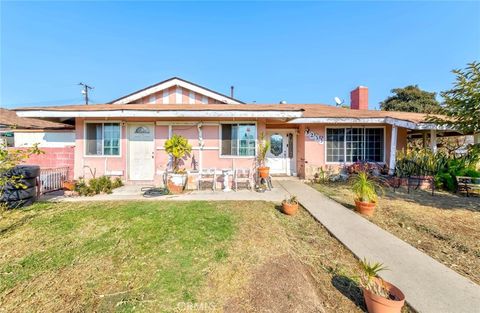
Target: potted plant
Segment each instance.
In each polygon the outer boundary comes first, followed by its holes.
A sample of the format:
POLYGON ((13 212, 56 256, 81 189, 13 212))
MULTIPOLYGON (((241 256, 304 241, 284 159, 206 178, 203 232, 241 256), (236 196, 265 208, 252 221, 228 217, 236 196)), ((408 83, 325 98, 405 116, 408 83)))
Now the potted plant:
POLYGON ((67 181, 63 181, 63 189, 67 191, 73 191, 75 188, 75 181, 69 180, 65 180, 67 181))
POLYGON ((359 284, 363 290, 363 294, 366 306, 369 313, 400 313, 405 301, 405 297, 401 290, 390 283, 378 277, 378 273, 387 269, 383 264, 377 262, 372 264, 365 259, 360 262, 361 274, 359 278, 359 284))
POLYGON ((372 216, 375 208, 376 204, 378 198, 376 190, 377 188, 381 189, 381 187, 375 182, 369 178, 367 172, 361 171, 363 172, 359 172, 354 181, 353 186, 353 190, 356 196, 355 200, 356 208, 357 212, 368 216, 372 216))
POLYGON ((258 167, 258 173, 261 178, 268 178, 269 176, 269 167, 266 166, 266 156, 270 148, 270 142, 266 141, 263 132, 260 136, 257 149, 258 149, 257 159, 258 167))
POLYGON ((292 215, 296 214, 297 211, 299 206, 298 201, 296 196, 292 195, 291 197, 286 199, 283 201, 282 202, 282 212, 288 215, 292 215))
POLYGON ((188 141, 185 137, 178 135, 174 134, 171 138, 166 141, 164 145, 165 150, 169 155, 171 159, 171 164, 172 172, 167 173, 167 187, 170 192, 174 194, 178 194, 182 192, 186 184, 187 176, 185 169, 180 168, 184 163, 184 162, 190 155, 192 148, 188 141))

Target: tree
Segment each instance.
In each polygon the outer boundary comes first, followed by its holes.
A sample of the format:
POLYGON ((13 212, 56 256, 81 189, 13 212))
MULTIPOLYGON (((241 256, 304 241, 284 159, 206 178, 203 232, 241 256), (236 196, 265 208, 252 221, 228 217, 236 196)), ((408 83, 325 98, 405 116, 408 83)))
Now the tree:
POLYGON ((420 113, 437 113, 441 108, 437 100, 435 99, 436 93, 422 90, 416 85, 410 85, 403 88, 397 88, 390 90, 394 95, 387 98, 387 99, 380 103, 381 110, 390 111, 417 112, 420 113))
POLYGON ((429 121, 442 125, 445 125, 466 134, 477 134, 477 139, 480 134, 480 63, 476 61, 469 63, 464 70, 460 69, 451 71, 456 75, 456 80, 453 85, 453 89, 447 91, 441 92, 444 102, 439 113, 444 116, 429 116, 429 121))

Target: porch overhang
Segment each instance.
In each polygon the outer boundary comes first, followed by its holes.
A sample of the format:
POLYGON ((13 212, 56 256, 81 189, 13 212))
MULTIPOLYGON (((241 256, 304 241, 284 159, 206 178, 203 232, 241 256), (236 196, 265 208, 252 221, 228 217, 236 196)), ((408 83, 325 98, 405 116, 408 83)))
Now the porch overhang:
POLYGON ((59 118, 63 117, 74 118, 86 118, 90 117, 94 118, 109 117, 141 117, 164 118, 177 118, 181 117, 196 118, 279 118, 283 119, 300 118, 302 115, 302 111, 268 110, 221 110, 217 111, 213 110, 206 111, 198 110, 175 110, 167 111, 137 110, 101 110, 97 111, 93 110, 83 111, 70 111, 50 110, 46 109, 41 110, 17 111, 17 115, 23 117, 46 118, 59 118))
POLYGON ((421 122, 421 123, 394 118, 388 117, 363 118, 327 117, 313 117, 305 118, 295 118, 287 122, 293 124, 315 124, 319 123, 324 124, 388 124, 394 126, 401 127, 414 130, 439 130, 441 131, 452 130, 450 127, 439 125, 433 123, 429 123, 421 122))

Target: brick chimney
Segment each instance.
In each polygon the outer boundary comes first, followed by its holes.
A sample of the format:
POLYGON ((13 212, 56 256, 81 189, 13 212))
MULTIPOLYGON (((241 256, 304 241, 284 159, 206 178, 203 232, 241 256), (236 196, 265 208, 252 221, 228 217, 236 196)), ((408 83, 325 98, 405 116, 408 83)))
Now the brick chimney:
POLYGON ((368 87, 360 86, 350 92, 352 93, 350 94, 351 100, 351 106, 350 104, 351 109, 360 110, 368 110, 368 87))

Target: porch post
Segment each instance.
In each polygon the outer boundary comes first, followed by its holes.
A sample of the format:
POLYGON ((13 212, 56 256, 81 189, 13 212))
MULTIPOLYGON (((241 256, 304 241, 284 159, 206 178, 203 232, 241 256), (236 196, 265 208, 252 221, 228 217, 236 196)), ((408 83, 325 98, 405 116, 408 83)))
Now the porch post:
POLYGON ((433 128, 430 132, 430 147, 433 153, 436 153, 437 151, 437 141, 436 130, 434 129, 433 128))
POLYGON ((397 126, 393 125, 392 128, 391 133, 390 150, 389 169, 389 174, 393 175, 395 171, 396 161, 397 140, 398 133, 398 129, 397 126))

